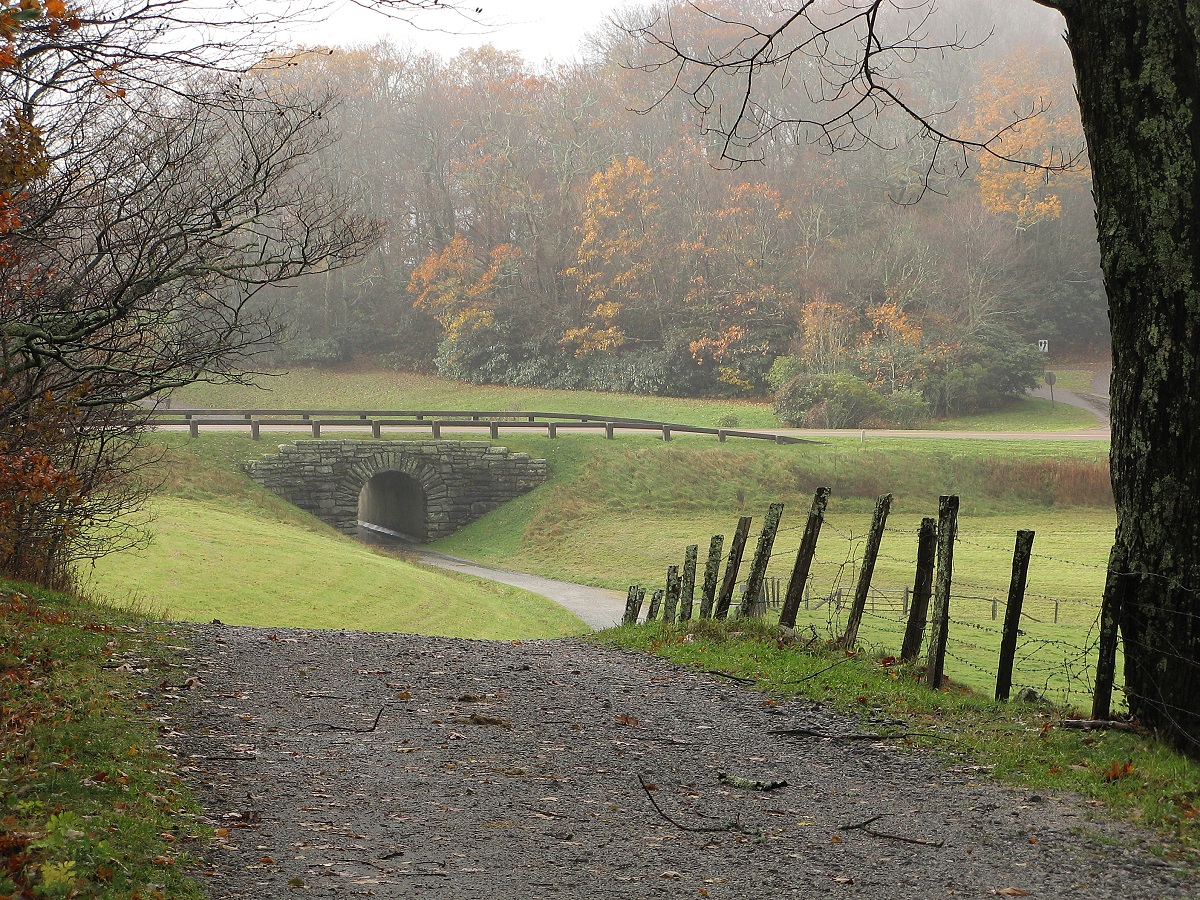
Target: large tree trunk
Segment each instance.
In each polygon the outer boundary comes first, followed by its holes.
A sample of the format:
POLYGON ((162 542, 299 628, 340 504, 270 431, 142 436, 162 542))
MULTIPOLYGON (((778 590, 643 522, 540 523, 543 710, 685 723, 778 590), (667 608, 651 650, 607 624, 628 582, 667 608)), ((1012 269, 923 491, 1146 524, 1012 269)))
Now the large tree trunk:
POLYGON ((1131 710, 1185 753, 1200 757, 1200 500, 1200 121, 1200 77, 1197 54, 1200 41, 1200 0, 1065 0, 1056 4, 1065 14, 1077 75, 1080 106, 1092 164, 1101 256, 1108 294, 1113 346, 1111 463, 1117 512, 1116 539, 1110 562, 1110 586, 1124 640, 1126 688, 1131 710))

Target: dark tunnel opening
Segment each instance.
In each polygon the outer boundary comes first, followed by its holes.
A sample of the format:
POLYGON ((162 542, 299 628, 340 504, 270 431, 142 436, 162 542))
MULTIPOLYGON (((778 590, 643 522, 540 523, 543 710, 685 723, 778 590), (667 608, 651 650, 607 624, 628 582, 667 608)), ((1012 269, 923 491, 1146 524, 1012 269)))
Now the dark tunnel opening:
POLYGON ((426 496, 422 486, 418 480, 402 472, 385 471, 374 474, 360 490, 358 509, 359 526, 381 531, 420 542, 427 541, 426 510, 426 496))

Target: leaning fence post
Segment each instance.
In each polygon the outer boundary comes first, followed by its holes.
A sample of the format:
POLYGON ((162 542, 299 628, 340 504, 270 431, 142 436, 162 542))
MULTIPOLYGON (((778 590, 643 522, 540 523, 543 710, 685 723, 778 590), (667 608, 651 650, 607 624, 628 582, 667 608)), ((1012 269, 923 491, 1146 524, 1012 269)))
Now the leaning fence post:
POLYGON ((711 539, 704 575, 699 616, 703 619, 710 618, 715 600, 722 548, 724 539, 724 535, 714 535, 711 539))
POLYGON ((1035 532, 1030 530, 1018 530, 1013 557, 1012 571, 999 657, 995 697, 996 701, 1005 701, 1009 698, 1020 620, 1027 580, 1028 569, 1035 532))
POLYGON ((631 585, 628 591, 627 600, 622 621, 622 625, 632 625, 637 623, 640 610, 644 596, 644 591, 640 590, 639 585, 631 585))
POLYGON ((738 524, 733 538, 727 560, 724 578, 714 612, 715 619, 723 619, 727 617, 731 602, 752 518, 747 516, 739 517, 738 524))
POLYGON ((1122 574, 1111 569, 1107 573, 1100 618, 1099 647, 1096 681, 1093 697, 1092 718, 1096 720, 1109 719, 1111 712, 1111 698, 1115 675, 1116 654, 1118 635, 1118 621, 1121 603, 1122 574))
POLYGON ((926 626, 934 573, 937 534, 935 518, 927 517, 922 519, 918 534, 918 545, 915 580, 909 607, 909 615, 901 653, 901 661, 908 662, 915 660, 919 653, 926 626))
POLYGON ((849 650, 854 647, 868 597, 874 570, 893 495, 887 493, 878 498, 865 547, 854 598, 841 642, 842 647, 849 650))
POLYGON ((762 587, 778 527, 784 507, 784 503, 773 503, 769 507, 748 576, 744 599, 739 611, 740 616, 759 615, 765 611, 763 602, 760 596, 762 587))
POLYGON ((698 545, 689 545, 685 551, 685 560, 682 575, 682 579, 679 614, 679 619, 681 623, 687 622, 691 619, 693 610, 698 554, 698 545))
POLYGON ((926 683, 935 690, 940 688, 943 680, 945 654, 948 634, 949 606, 952 578, 953 550, 959 501, 957 496, 941 496, 939 503, 939 515, 937 539, 937 565, 933 601, 933 613, 926 676, 926 683))
POLYGON ((670 565, 667 570, 665 602, 663 616, 663 622, 669 624, 675 622, 676 611, 680 595, 681 584, 678 565, 670 565))
POLYGON ((794 627, 800 602, 804 598, 808 577, 831 490, 827 487, 820 487, 816 491, 782 605, 779 624, 786 627, 794 627))
POLYGON ((662 603, 664 591, 660 589, 653 592, 650 605, 648 610, 646 622, 657 620, 662 603))

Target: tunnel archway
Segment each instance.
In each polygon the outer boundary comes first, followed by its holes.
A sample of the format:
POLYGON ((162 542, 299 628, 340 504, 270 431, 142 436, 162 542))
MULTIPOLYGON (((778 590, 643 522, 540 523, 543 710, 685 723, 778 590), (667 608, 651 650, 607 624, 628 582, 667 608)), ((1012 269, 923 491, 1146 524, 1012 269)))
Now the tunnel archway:
POLYGON ((360 526, 371 527, 422 542, 428 540, 427 511, 427 498, 425 488, 418 479, 404 472, 387 470, 374 473, 363 485, 359 493, 358 508, 358 518, 360 526))

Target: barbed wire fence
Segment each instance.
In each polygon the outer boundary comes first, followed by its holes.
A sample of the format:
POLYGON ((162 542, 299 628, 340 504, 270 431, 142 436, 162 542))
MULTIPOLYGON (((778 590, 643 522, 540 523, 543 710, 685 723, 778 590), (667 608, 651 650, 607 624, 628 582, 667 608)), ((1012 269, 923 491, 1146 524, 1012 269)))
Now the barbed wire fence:
MULTIPOLYGON (((725 555, 723 535, 713 536, 706 564, 696 545, 688 546, 679 565, 670 566, 664 588, 653 591, 645 619, 671 622, 712 617, 778 618, 782 626, 815 630, 834 646, 925 664, 925 678, 933 687, 960 684, 980 692, 995 689, 997 699, 1007 699, 1011 688, 1023 699, 1044 699, 1062 708, 1087 709, 1096 697, 1102 645, 1102 590, 1108 567, 1035 550, 1034 532, 1018 532, 1016 546, 1002 547, 961 531, 957 523, 957 497, 945 498, 937 521, 927 518, 919 529, 886 526, 890 495, 881 497, 870 529, 827 514, 828 488, 818 491, 806 521, 779 527, 783 504, 772 504, 745 574, 741 565, 749 539, 749 517, 743 516, 725 555), (1079 571, 1079 589, 1059 593, 1029 588, 1025 574, 1053 569, 1060 581, 1079 571), (937 541, 937 570, 922 572, 922 541, 937 541), (956 574, 951 565, 955 551, 972 560, 967 575, 956 574), (952 501, 954 515, 946 516, 946 501, 952 501), (994 561, 1012 558, 1012 569, 994 561), (790 575, 779 574, 794 559, 790 575), (716 571, 724 555, 724 572, 716 571)), ((636 584, 630 588, 624 621, 627 625, 641 618, 646 589, 636 584)), ((1118 711, 1125 709, 1123 684, 1109 684, 1100 688, 1115 691, 1118 711)), ((933 569, 933 543, 924 551, 925 565, 933 569)))

